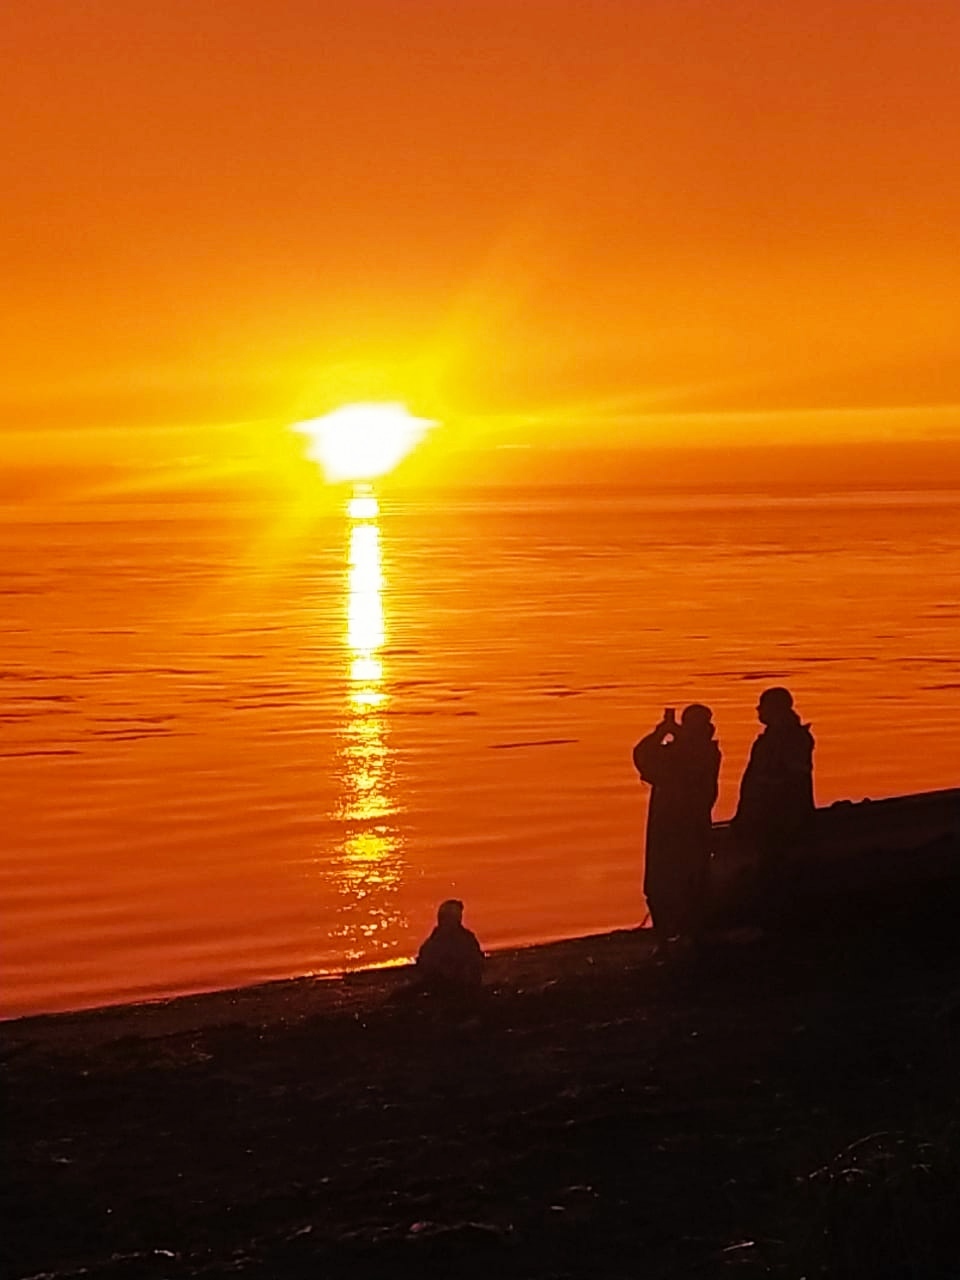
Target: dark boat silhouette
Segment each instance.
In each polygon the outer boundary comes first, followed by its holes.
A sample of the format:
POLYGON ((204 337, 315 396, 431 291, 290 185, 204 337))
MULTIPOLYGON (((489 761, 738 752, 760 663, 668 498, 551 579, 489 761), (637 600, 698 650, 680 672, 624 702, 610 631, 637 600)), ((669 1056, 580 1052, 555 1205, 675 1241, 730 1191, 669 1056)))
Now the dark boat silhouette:
MULTIPOLYGON (((789 888, 789 901, 798 911, 817 910, 839 916, 872 903, 883 910, 904 910, 941 890, 950 901, 960 898, 960 787, 856 802, 844 800, 817 809, 811 839, 782 867, 783 877, 789 888)), ((715 823, 712 871, 719 917, 749 915, 749 884, 755 866, 750 853, 738 839, 729 822, 715 823)))

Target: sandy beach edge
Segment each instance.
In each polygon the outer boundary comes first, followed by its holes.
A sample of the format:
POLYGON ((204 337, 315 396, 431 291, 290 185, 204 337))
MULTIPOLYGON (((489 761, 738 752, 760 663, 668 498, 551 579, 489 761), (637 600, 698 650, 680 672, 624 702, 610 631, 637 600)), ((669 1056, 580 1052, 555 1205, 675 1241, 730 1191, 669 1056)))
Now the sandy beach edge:
MULTIPOLYGON (((339 973, 297 976, 237 987, 83 1009, 24 1015, 0 1022, 0 1038, 11 1052, 24 1046, 47 1047, 68 1051, 71 1047, 87 1049, 125 1037, 159 1038, 226 1024, 244 1023, 264 1028, 291 1024, 306 1018, 372 1009, 412 981, 415 965, 408 963, 343 971, 339 973)), ((626 972, 649 956, 654 943, 650 928, 612 930, 486 951, 484 985, 509 983, 520 986, 554 981, 593 969, 599 964, 626 972)))

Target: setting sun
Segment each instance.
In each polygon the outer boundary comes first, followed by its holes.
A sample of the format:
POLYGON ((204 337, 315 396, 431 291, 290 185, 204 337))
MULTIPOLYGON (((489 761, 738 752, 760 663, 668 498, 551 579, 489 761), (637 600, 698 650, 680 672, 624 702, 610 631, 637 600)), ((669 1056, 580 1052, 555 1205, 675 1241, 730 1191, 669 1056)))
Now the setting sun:
POLYGON ((341 407, 321 417, 295 423, 292 428, 308 438, 307 455, 322 466, 327 479, 333 482, 370 480, 388 473, 416 447, 435 422, 413 416, 401 403, 359 403, 341 407))

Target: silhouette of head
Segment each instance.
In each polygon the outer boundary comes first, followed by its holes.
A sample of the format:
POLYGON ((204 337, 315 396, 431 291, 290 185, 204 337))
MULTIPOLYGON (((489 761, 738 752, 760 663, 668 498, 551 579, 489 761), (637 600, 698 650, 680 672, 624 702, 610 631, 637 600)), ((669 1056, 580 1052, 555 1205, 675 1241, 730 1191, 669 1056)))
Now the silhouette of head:
POLYGON ((464 908, 463 902, 456 899, 449 899, 439 905, 437 916, 438 925, 447 927, 461 924, 464 908))
POLYGON ((757 707, 757 715, 761 723, 768 726, 779 724, 793 718, 793 698, 789 690, 783 687, 773 687, 763 691, 760 696, 757 707))
POLYGON ((680 721, 681 727, 685 735, 699 737, 712 737, 715 731, 712 721, 712 712, 710 708, 702 704, 694 704, 687 706, 682 712, 680 721))

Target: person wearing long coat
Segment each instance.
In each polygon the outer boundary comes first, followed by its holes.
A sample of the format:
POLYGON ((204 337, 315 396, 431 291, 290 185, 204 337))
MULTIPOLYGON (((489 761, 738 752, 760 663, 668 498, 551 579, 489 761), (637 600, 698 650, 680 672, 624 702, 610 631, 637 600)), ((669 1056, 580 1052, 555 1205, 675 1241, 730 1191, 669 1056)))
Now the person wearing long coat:
POLYGON ((721 756, 709 707, 693 703, 683 711, 679 725, 669 711, 655 729, 636 744, 632 760, 642 780, 652 786, 647 821, 644 892, 659 946, 678 935, 695 940, 705 908, 712 837, 712 810, 717 798, 721 756))
POLYGON ((764 690, 758 701, 757 715, 764 728, 754 741, 741 782, 738 807, 733 822, 734 830, 753 850, 761 869, 769 873, 775 864, 786 860, 810 835, 814 819, 813 768, 814 739, 808 724, 804 724, 795 710, 791 693, 781 686, 764 690))

